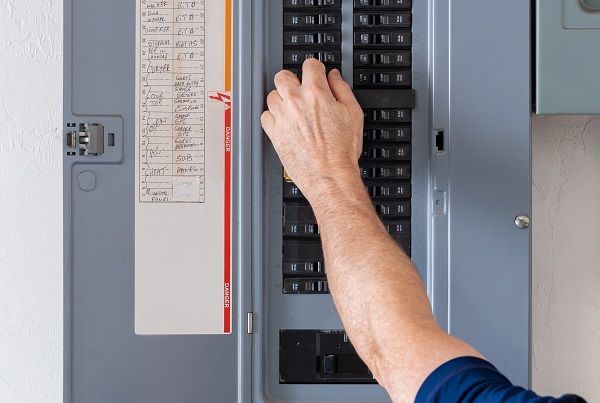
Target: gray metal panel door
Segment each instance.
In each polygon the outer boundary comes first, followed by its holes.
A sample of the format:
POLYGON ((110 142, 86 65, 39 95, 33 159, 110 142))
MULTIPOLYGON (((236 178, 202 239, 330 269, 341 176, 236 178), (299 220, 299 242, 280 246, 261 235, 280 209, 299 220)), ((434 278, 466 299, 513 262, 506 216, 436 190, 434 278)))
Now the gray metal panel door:
POLYGON ((449 108, 446 112, 448 133, 448 209, 449 213, 448 297, 448 327, 451 333, 473 344, 516 384, 527 386, 529 382, 530 265, 530 230, 515 227, 515 217, 520 214, 530 215, 531 164, 530 149, 530 72, 530 3, 519 0, 495 1, 453 0, 448 7, 449 34, 446 38, 449 50, 448 66, 434 66, 438 74, 446 75, 449 92, 449 108))
MULTIPOLYGON (((114 145, 110 146, 107 135, 104 140, 105 152, 100 156, 65 155, 64 161, 65 269, 65 376, 64 401, 71 403, 106 403, 223 402, 246 401, 247 390, 241 381, 246 367, 245 355, 249 344, 239 313, 244 302, 245 291, 241 284, 240 257, 246 258, 240 248, 235 249, 240 255, 234 255, 234 285, 238 299, 233 301, 233 331, 232 335, 204 336, 183 335, 173 336, 136 336, 134 332, 134 117, 135 109, 135 1, 109 0, 66 0, 64 5, 65 43, 64 84, 64 107, 65 133, 71 129, 68 124, 99 123, 104 125, 106 134, 114 132, 114 145)), ((240 230, 234 234, 234 247, 239 245, 238 237, 245 229, 245 222, 235 215, 240 230)), ((234 207, 236 213, 248 192, 243 190, 237 192, 234 207)), ((244 159, 240 151, 238 162, 243 163, 244 159)), ((239 114, 234 129, 239 129, 239 114)))

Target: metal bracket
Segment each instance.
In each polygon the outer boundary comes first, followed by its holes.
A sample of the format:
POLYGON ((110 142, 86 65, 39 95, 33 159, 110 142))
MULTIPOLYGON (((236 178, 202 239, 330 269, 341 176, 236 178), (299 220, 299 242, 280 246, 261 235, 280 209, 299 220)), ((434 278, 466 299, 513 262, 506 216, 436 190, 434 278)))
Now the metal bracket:
POLYGON ((86 156, 89 155, 98 156, 104 154, 104 126, 96 123, 91 123, 89 124, 79 124, 78 128, 67 133, 67 138, 66 142, 67 148, 71 149, 69 155, 77 155, 77 154, 86 156))

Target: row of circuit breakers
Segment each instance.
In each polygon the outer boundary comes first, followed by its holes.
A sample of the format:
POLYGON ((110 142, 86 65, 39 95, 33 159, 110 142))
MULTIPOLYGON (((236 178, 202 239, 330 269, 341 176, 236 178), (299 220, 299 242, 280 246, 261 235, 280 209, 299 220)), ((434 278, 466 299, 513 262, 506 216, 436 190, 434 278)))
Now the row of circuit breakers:
MULTIPOLYGON (((353 65, 353 89, 365 114, 364 145, 360 164, 362 176, 377 213, 392 237, 410 254, 411 234, 411 110, 414 106, 414 92, 411 88, 411 5, 411 0, 354 0, 353 65)), ((319 229, 310 206, 297 187, 284 174, 283 229, 284 242, 283 261, 283 294, 323 294, 328 292, 323 255, 319 240, 319 229)), ((306 58, 314 57, 323 62, 329 70, 334 68, 341 69, 341 0, 284 0, 284 68, 300 74, 301 65, 306 58)))
MULTIPOLYGON (((412 0, 354 0, 353 61, 353 90, 365 114, 363 154, 360 159, 361 174, 376 211, 390 234, 410 256, 411 238, 411 119, 415 96, 411 88, 412 0)), ((279 372, 280 383, 375 383, 372 374, 359 357, 343 331, 280 329, 279 372)), ((312 210, 296 185, 283 174, 283 250, 282 273, 283 294, 329 294, 323 255, 319 239, 319 228, 312 210)), ((341 0, 284 0, 284 68, 299 74, 303 60, 313 57, 323 62, 329 70, 336 68, 341 70, 342 54, 341 0)))

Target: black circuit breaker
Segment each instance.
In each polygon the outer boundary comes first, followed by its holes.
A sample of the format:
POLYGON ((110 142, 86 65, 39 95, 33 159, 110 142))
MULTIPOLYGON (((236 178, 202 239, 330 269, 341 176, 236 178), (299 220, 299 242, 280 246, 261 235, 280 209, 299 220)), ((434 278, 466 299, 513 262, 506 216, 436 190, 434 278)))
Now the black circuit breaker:
POLYGON ((341 331, 309 330, 295 329, 293 330, 281 330, 279 335, 280 355, 280 383, 323 384, 348 383, 363 384, 376 383, 372 374, 364 362, 360 359, 345 332, 341 331))
MULTIPOLYGON (((360 160, 361 174, 376 211, 391 236, 410 254, 411 236, 411 165, 412 112, 415 96, 412 86, 411 62, 412 58, 412 0, 353 0, 353 19, 342 23, 341 0, 284 0, 284 67, 299 74, 302 63, 308 58, 317 58, 325 64, 328 70, 341 67, 343 57, 350 58, 353 66, 353 86, 355 94, 364 111, 365 121, 363 153, 360 160), (352 38, 343 38, 353 42, 353 54, 342 54, 342 24, 353 24, 352 38)), ((283 192, 283 294, 320 294, 329 293, 323 256, 319 239, 319 227, 307 201, 296 186, 284 177, 283 192)))

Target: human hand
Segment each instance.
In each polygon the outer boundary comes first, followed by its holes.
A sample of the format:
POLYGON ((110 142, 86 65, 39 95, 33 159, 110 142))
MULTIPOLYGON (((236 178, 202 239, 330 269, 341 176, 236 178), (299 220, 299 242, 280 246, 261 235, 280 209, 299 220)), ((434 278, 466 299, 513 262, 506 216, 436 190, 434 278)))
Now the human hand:
POLYGON ((307 59, 303 65, 302 84, 296 75, 286 70, 280 71, 274 78, 276 89, 267 96, 268 110, 261 115, 262 126, 272 142, 288 175, 310 201, 313 192, 322 185, 345 175, 359 176, 358 159, 362 151, 363 113, 349 86, 342 78, 338 70, 332 70, 326 77, 324 65, 315 59, 307 59))

